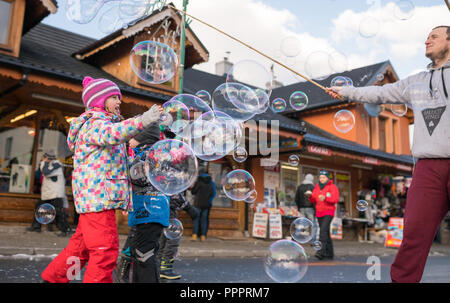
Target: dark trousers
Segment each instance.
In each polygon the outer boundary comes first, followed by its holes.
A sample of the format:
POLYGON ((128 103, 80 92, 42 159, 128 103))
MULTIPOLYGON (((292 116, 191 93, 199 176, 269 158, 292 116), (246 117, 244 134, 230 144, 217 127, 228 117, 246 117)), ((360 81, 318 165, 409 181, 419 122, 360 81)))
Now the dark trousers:
POLYGON ((147 223, 145 224, 140 224, 131 230, 124 247, 123 250, 126 250, 129 245, 133 261, 132 283, 158 283, 160 280, 159 263, 157 259, 157 256, 159 248, 159 238, 160 238, 164 227, 158 223, 147 223))
POLYGON ((330 230, 331 222, 333 218, 333 216, 327 215, 322 217, 318 217, 318 219, 320 230, 319 239, 322 245, 322 248, 316 253, 319 255, 323 257, 334 257, 334 252, 332 240, 330 234, 330 230))
POLYGON ((421 280, 430 248, 439 226, 449 209, 450 185, 450 159, 420 159, 416 164, 411 185, 408 191, 404 219, 403 239, 401 245, 394 261, 391 267, 391 276, 392 282, 410 283, 417 283, 421 280))
POLYGON ((206 236, 208 231, 209 223, 209 218, 210 208, 205 208, 207 209, 199 209, 199 214, 194 220, 194 225, 193 234, 196 234, 200 236, 202 235, 206 236))
MULTIPOLYGON (((48 224, 56 224, 57 228, 62 232, 66 232, 70 230, 70 226, 67 221, 66 215, 63 209, 63 198, 54 198, 56 199, 46 200, 40 200, 36 203, 35 208, 35 213, 40 206, 46 203, 48 203, 54 206, 56 211, 56 215, 54 221, 48 224)), ((32 228, 37 229, 41 229, 41 224, 37 221, 35 216, 33 216, 32 228)))

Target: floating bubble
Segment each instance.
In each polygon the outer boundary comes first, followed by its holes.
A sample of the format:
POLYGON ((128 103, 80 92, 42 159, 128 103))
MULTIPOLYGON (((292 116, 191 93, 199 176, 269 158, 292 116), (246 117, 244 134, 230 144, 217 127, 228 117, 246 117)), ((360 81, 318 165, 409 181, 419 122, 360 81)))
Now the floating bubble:
POLYGON ((303 278, 307 271, 308 267, 308 259, 303 247, 299 244, 293 241, 283 239, 275 242, 270 245, 269 249, 264 258, 264 267, 265 271, 270 278, 276 282, 281 283, 292 283, 297 282, 303 278))
POLYGON ((238 83, 252 89, 257 89, 257 88, 265 90, 270 97, 273 87, 273 79, 272 75, 263 65, 256 61, 252 60, 243 60, 234 64, 232 68, 228 71, 226 79, 226 83, 238 83))
POLYGON ((371 17, 369 15, 369 17, 362 19, 359 25, 359 32, 362 37, 366 38, 370 38, 375 36, 378 34, 380 27, 380 22, 377 18, 371 17))
POLYGON ((171 131, 177 134, 183 131, 189 124, 190 117, 189 110, 186 105, 175 99, 167 101, 163 104, 163 108, 164 112, 170 115, 171 123, 168 125, 171 131))
POLYGON ((211 102, 211 96, 208 91, 204 90, 199 90, 201 91, 198 91, 195 95, 201 99, 207 104, 209 105, 211 102))
POLYGON ((288 159, 288 162, 290 165, 295 167, 299 165, 299 160, 300 162, 299 156, 295 154, 291 155, 290 155, 288 159))
POLYGON ((184 230, 182 222, 179 219, 173 218, 172 217, 169 221, 169 225, 166 229, 165 227, 163 232, 165 236, 165 237, 171 240, 177 239, 181 238, 184 230))
POLYGON ((123 27, 125 21, 121 18, 117 12, 117 6, 113 6, 101 14, 101 15, 98 22, 98 27, 100 31, 106 34, 109 34, 116 31, 123 27))
POLYGON ((256 202, 257 194, 256 190, 254 190, 250 192, 250 194, 244 201, 248 203, 253 203, 255 200, 256 202))
POLYGON ((368 114, 372 117, 376 117, 383 111, 383 107, 382 106, 378 104, 364 103, 364 107, 368 114))
POLYGON ((271 108, 274 113, 278 113, 283 112, 286 108, 286 101, 282 98, 277 98, 272 101, 271 108))
POLYGON ((151 14, 155 10, 161 8, 161 1, 153 0, 120 0, 120 13, 124 15, 129 17, 133 17, 134 19, 138 19, 142 17, 151 14))
POLYGON ((219 85, 214 91, 212 97, 212 107, 214 111, 222 112, 230 116, 231 118, 240 122, 246 121, 252 118, 257 112, 260 107, 260 101, 256 92, 256 91, 242 84, 229 82, 219 85))
POLYGON ((364 200, 360 200, 356 202, 356 206, 357 210, 362 212, 366 211, 368 206, 368 202, 364 200))
POLYGON ((379 81, 383 81, 384 79, 384 75, 382 73, 378 73, 376 76, 376 80, 379 81))
POLYGON ((88 23, 93 20, 101 8, 102 8, 106 1, 96 0, 67 0, 66 9, 66 15, 68 19, 76 23, 80 24, 84 24, 88 23))
POLYGON ((55 219, 56 215, 56 210, 54 206, 49 203, 45 203, 41 205, 36 209, 35 216, 36 220, 41 224, 48 224, 52 222, 55 219))
POLYGON ((233 159, 237 162, 240 163, 244 162, 247 158, 248 154, 244 146, 238 146, 234 151, 233 155, 233 159))
POLYGON ((257 114, 264 113, 269 108, 270 104, 270 100, 269 96, 265 90, 261 89, 255 89, 254 91, 258 100, 258 108, 256 109, 255 110, 257 114))
POLYGON ((169 198, 165 195, 159 192, 154 191, 156 192, 147 193, 144 197, 144 199, 143 203, 146 210, 150 213, 155 213, 155 210, 159 212, 160 212, 161 207, 161 203, 163 203, 167 204, 167 209, 169 209, 170 205, 169 198))
POLYGON ((153 186, 161 192, 170 196, 184 191, 194 183, 197 177, 198 167, 198 163, 194 153, 189 145, 181 141, 172 139, 165 139, 157 142, 148 150, 145 164, 146 168, 147 177, 153 186))
POLYGON ((281 42, 280 51, 287 57, 296 57, 301 51, 301 46, 300 42, 298 38, 294 36, 289 36, 284 38, 281 42))
POLYGON ((218 111, 214 111, 205 113, 191 124, 191 139, 190 144, 197 157, 205 161, 214 161, 223 157, 235 149, 240 143, 242 135, 242 129, 239 123, 226 114, 218 111))
POLYGON ((308 55, 306 59, 305 66, 305 70, 308 76, 313 79, 319 80, 323 80, 328 79, 329 75, 333 74, 333 70, 329 63, 330 56, 328 52, 322 51, 317 51, 308 55))
POLYGON ((319 241, 314 241, 313 244, 313 249, 317 251, 321 250, 322 248, 322 243, 319 241))
POLYGON ((346 76, 343 77, 347 80, 345 81, 347 81, 346 86, 353 86, 353 80, 350 78, 346 76))
POLYGON ((142 41, 134 46, 130 53, 130 64, 133 71, 139 78, 149 83, 160 84, 171 80, 177 71, 178 61, 177 55, 172 48, 162 43, 154 41, 142 41))
POLYGON ((355 124, 355 118, 352 112, 344 109, 339 111, 335 114, 333 121, 334 126, 336 130, 342 133, 346 133, 353 129, 353 128, 355 124))
POLYGON ((329 54, 328 59, 329 66, 330 66, 332 70, 336 73, 341 73, 347 70, 348 70, 348 60, 346 56, 340 52, 336 51, 334 51, 329 54))
POLYGON ((331 87, 335 86, 340 87, 347 86, 351 86, 349 85, 353 83, 349 81, 350 78, 342 76, 335 76, 331 81, 330 85, 331 87))
POLYGON ((414 14, 415 8, 414 4, 410 1, 405 0, 401 0, 396 2, 394 8, 394 16, 398 19, 403 20, 407 20, 411 18, 414 14))
POLYGON ((293 109, 297 110, 301 110, 305 109, 308 105, 309 99, 308 101, 308 97, 304 92, 300 91, 294 91, 296 92, 292 93, 289 99, 290 104, 293 109))
POLYGON ((247 199, 255 189, 255 182, 253 176, 248 172, 239 168, 228 173, 224 179, 223 188, 225 195, 232 200, 239 201, 247 199))
POLYGON ((408 108, 407 108, 406 104, 391 104, 390 106, 391 112, 400 117, 404 116, 407 112, 408 108))
POLYGON ((290 233, 293 239, 298 242, 303 244, 311 240, 312 239, 313 231, 313 223, 308 219, 304 217, 302 217, 295 219, 291 224, 290 229, 290 233))

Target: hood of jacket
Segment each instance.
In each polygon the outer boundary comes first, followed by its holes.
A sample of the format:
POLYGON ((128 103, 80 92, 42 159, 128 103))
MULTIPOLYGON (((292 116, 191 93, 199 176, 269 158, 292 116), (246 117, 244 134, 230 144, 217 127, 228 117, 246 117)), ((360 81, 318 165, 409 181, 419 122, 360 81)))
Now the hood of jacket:
POLYGON ((105 111, 93 109, 85 112, 75 119, 71 121, 70 128, 68 135, 68 145, 71 152, 75 151, 76 144, 78 135, 80 131, 86 122, 91 119, 114 120, 115 116, 105 111))
POLYGON ((200 181, 206 184, 208 184, 212 182, 212 177, 210 175, 206 174, 202 174, 198 177, 199 181, 200 181))

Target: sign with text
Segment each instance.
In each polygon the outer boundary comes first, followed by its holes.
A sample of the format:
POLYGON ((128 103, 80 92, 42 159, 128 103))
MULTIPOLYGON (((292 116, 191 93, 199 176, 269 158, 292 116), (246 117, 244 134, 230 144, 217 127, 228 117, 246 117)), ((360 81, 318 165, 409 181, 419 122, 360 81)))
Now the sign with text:
POLYGON ((331 150, 327 148, 314 145, 308 145, 308 152, 321 155, 330 156, 331 156, 331 150))
POLYGON ((269 238, 272 239, 281 239, 282 237, 282 219, 281 214, 270 214, 269 217, 269 238))
POLYGON ((269 215, 265 213, 256 213, 254 214, 253 225, 253 229, 252 233, 253 237, 264 238, 266 238, 267 233, 267 229, 268 219, 269 215))
POLYGON ((330 237, 333 239, 341 240, 343 239, 342 226, 342 219, 337 217, 334 217, 331 223, 330 230, 330 237))
POLYGON ((398 169, 406 171, 412 171, 412 167, 410 166, 399 164, 397 164, 396 167, 398 169))
POLYGON ((400 247, 401 243, 403 239, 403 222, 404 224, 403 218, 397 217, 392 217, 389 219, 388 226, 388 233, 385 242, 385 247, 396 247, 396 248, 400 247))
POLYGON ((369 157, 363 157, 363 158, 362 162, 365 163, 375 165, 380 165, 380 160, 375 158, 369 157))

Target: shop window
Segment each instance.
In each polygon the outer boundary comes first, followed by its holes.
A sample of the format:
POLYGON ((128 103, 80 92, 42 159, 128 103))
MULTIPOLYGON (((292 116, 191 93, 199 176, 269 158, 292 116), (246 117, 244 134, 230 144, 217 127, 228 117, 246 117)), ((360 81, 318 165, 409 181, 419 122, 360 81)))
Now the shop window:
POLYGON ((33 147, 35 139, 36 128, 35 117, 36 111, 28 111, 25 113, 19 113, 14 117, 3 122, 0 126, 0 146, 5 147, 0 149, 0 192, 7 193, 30 193, 32 184, 31 180, 33 153, 33 147))
POLYGON ((281 167, 281 188, 278 194, 278 198, 279 206, 295 206, 295 195, 297 187, 300 183, 298 179, 298 168, 292 166, 288 164, 283 164, 281 167))
POLYGON ((222 183, 222 178, 224 178, 229 171, 233 170, 225 163, 208 163, 208 172, 211 176, 215 184, 216 188, 216 195, 213 201, 213 207, 218 207, 233 208, 233 201, 226 196, 223 190, 222 183))
POLYGON ((64 126, 60 123, 56 122, 58 120, 53 117, 45 117, 40 123, 38 150, 37 149, 36 159, 35 176, 37 176, 34 186, 34 193, 40 193, 41 179, 39 168, 39 165, 43 158, 44 153, 49 152, 53 152, 64 167, 66 186, 66 193, 71 193, 71 175, 73 168, 72 157, 72 153, 69 149, 67 143, 67 132, 64 126))
POLYGON ((13 5, 12 1, 0 0, 0 44, 7 45, 9 41, 10 29, 11 18, 13 10, 13 5))

